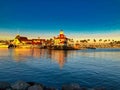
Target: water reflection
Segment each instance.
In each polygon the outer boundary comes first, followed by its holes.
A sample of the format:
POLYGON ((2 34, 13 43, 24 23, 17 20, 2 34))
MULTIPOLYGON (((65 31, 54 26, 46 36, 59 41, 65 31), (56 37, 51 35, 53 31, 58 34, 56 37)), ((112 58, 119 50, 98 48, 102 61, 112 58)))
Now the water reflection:
POLYGON ((67 60, 73 58, 71 59, 76 60, 76 58, 81 59, 82 57, 86 57, 88 58, 93 57, 93 59, 98 58, 113 58, 111 59, 115 60, 113 59, 118 60, 114 58, 120 58, 119 53, 120 55, 120 49, 105 49, 107 50, 103 49, 105 50, 100 49, 94 50, 85 50, 71 51, 55 50, 39 49, 0 49, 0 58, 3 58, 11 56, 11 58, 17 62, 25 61, 26 60, 31 60, 29 59, 33 60, 38 59, 38 60, 40 59, 44 60, 45 59, 49 59, 54 62, 57 62, 59 65, 61 69, 67 61, 67 60))
POLYGON ((9 53, 7 48, 0 48, 0 58, 4 57, 9 56, 10 53, 9 53))
POLYGON ((86 86, 90 87, 99 86, 106 86, 109 88, 111 87, 120 88, 119 85, 120 80, 117 78, 120 78, 120 49, 102 49, 90 50, 92 49, 86 50, 74 50, 68 51, 56 50, 36 49, 0 49, 0 68, 0 80, 7 81, 7 80, 11 82, 13 81, 20 80, 31 81, 42 82, 46 84, 44 85, 48 85, 52 86, 56 85, 56 87, 58 87, 66 83, 72 82, 79 83, 86 86), (62 67, 62 70, 59 69, 59 65, 61 69, 62 67), (119 83, 117 84, 113 84, 115 83, 119 83), (97 84, 96 82, 97 80, 97 84))
POLYGON ((18 61, 16 62, 22 61, 28 58, 25 57, 29 57, 33 54, 32 53, 31 49, 14 49, 13 48, 12 53, 13 60, 18 61))
POLYGON ((45 58, 48 58, 52 60, 53 62, 57 62, 59 64, 60 68, 62 68, 68 57, 68 54, 72 53, 71 52, 60 50, 61 51, 57 50, 53 50, 39 49, 14 49, 9 52, 13 51, 12 52, 12 54, 13 60, 14 60, 18 62, 26 60, 28 60, 29 57, 29 59, 36 58, 38 59, 43 58, 41 59, 45 58))
POLYGON ((57 50, 48 50, 48 54, 51 59, 51 60, 56 61, 57 61, 58 65, 59 63, 60 68, 62 68, 67 59, 68 51, 59 50, 61 51, 57 50))
POLYGON ((14 49, 10 51, 12 54, 13 60, 18 61, 31 59, 30 58, 32 59, 33 58, 38 58, 45 57, 46 53, 47 52, 43 49, 14 49))

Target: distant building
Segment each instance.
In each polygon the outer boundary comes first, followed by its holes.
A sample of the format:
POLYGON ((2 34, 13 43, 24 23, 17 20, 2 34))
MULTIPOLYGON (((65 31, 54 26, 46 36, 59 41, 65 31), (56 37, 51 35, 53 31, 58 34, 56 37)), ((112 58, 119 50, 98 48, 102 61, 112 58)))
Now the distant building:
POLYGON ((39 39, 41 38, 35 39, 29 39, 26 37, 22 37, 24 36, 17 35, 13 41, 13 44, 18 45, 30 44, 33 45, 40 45, 44 44, 46 40, 44 39, 39 39))
POLYGON ((61 30, 59 35, 56 37, 54 37, 54 45, 59 45, 64 46, 62 45, 67 45, 67 39, 68 39, 64 34, 63 30, 61 30))
POLYGON ((64 34, 63 30, 61 30, 59 35, 56 37, 54 37, 54 45, 59 46, 72 46, 73 44, 73 40, 66 37, 64 34))
POLYGON ((45 39, 39 39, 41 38, 37 39, 32 39, 32 45, 43 45, 47 42, 46 41, 45 39))
POLYGON ((32 40, 28 40, 28 38, 26 37, 22 37, 24 36, 17 35, 14 40, 13 43, 13 44, 17 45, 22 44, 32 44, 32 40))

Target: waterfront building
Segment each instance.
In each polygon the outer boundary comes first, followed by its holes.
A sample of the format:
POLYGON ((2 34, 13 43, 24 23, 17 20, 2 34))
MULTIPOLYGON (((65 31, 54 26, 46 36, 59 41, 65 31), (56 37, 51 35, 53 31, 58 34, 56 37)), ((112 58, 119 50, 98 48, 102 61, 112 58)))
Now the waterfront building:
POLYGON ((13 44, 16 45, 23 45, 27 44, 36 45, 40 45, 44 44, 46 40, 44 39, 39 39, 41 38, 35 39, 29 39, 26 37, 22 37, 24 36, 17 35, 13 41, 13 44))
POLYGON ((54 37, 54 45, 57 46, 73 46, 74 44, 73 40, 69 38, 68 38, 64 35, 64 31, 62 30, 61 30, 59 35, 56 37, 54 37))
POLYGON ((32 45, 36 45, 45 46, 46 41, 47 40, 43 39, 37 38, 39 39, 32 39, 32 45))
POLYGON ((14 38, 13 43, 13 44, 17 45, 24 44, 32 44, 32 40, 28 40, 28 38, 27 37, 23 37, 23 36, 18 35, 14 38))
POLYGON ((54 45, 59 46, 67 45, 67 39, 68 39, 64 34, 63 30, 61 30, 59 35, 56 37, 54 37, 54 45))

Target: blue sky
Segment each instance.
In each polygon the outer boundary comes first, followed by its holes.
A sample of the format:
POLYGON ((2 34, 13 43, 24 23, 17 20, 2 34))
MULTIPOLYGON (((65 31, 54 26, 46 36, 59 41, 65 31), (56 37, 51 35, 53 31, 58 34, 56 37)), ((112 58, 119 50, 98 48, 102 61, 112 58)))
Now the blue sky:
MULTIPOLYGON (((44 37, 51 37, 58 34, 60 29, 63 29, 68 36, 75 37, 75 36, 79 38, 80 35, 86 36, 93 35, 93 34, 97 36, 98 34, 101 35, 105 35, 106 33, 111 34, 117 34, 119 37, 120 31, 120 0, 0 0, 0 28, 1 38, 6 36, 12 36, 18 33, 18 32, 23 35, 27 35, 30 37, 39 37, 37 36, 44 37)), ((115 35, 113 35, 113 36, 117 36, 115 35)))

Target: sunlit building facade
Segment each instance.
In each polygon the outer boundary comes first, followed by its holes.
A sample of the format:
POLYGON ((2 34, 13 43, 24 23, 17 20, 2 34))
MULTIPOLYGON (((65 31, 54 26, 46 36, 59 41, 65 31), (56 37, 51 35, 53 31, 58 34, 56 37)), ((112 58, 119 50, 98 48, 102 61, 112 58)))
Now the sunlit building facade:
POLYGON ((61 30, 59 35, 56 37, 54 37, 54 45, 57 46, 73 46, 74 44, 73 40, 68 38, 64 35, 64 31, 62 30, 61 30))
POLYGON ((26 37, 22 37, 24 36, 17 35, 14 39, 13 43, 14 45, 27 44, 32 44, 32 40, 28 40, 28 38, 26 37))

